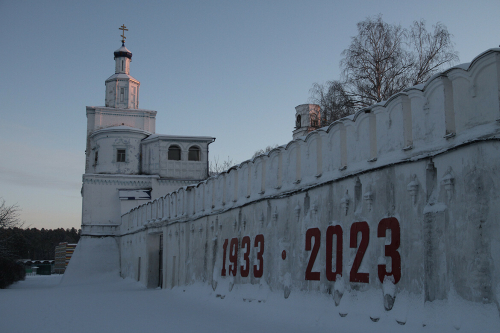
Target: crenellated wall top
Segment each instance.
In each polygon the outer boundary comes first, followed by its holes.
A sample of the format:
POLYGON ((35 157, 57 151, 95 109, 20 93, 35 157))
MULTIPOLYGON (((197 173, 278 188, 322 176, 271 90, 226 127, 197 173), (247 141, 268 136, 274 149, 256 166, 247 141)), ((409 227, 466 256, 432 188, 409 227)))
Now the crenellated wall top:
MULTIPOLYGON (((266 153, 245 161, 220 174, 191 186, 185 186, 161 198, 162 206, 156 220, 176 220, 192 216, 211 214, 243 205, 253 201, 303 189, 388 165, 426 158, 477 140, 498 139, 500 132, 500 48, 494 48, 479 54, 472 62, 456 66, 433 76, 425 83, 408 88, 388 99, 363 109, 358 112, 289 142, 266 153)), ((122 216, 122 220, 136 210, 141 210, 146 204, 137 207, 122 216)))

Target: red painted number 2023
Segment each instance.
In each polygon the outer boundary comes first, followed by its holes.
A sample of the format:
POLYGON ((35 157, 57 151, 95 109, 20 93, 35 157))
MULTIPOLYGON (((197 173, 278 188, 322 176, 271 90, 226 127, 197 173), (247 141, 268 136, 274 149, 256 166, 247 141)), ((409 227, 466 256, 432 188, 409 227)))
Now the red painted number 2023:
MULTIPOLYGON (((384 251, 384 255, 391 258, 391 272, 387 272, 387 268, 385 264, 378 264, 378 273, 379 279, 382 283, 386 276, 393 276, 395 283, 399 282, 401 275, 401 258, 398 249, 400 245, 400 226, 399 222, 395 217, 381 219, 379 223, 377 231, 377 237, 381 238, 385 238, 387 229, 391 231, 391 243, 385 245, 384 251)), ((338 274, 342 276, 343 258, 343 231, 341 225, 336 225, 327 227, 326 236, 326 276, 329 281, 335 281, 338 274), (336 262, 335 269, 332 264, 333 260, 333 236, 336 240, 336 246, 335 253, 336 262)), ((356 222, 351 225, 350 234, 350 248, 358 248, 350 273, 349 280, 351 282, 369 283, 369 273, 362 273, 358 271, 369 244, 369 238, 370 232, 368 222, 356 222), (358 245, 358 236, 360 236, 359 248, 358 245)), ((305 274, 305 280, 320 280, 320 272, 316 272, 312 271, 317 256, 320 249, 321 237, 321 231, 317 228, 307 229, 306 236, 305 251, 311 251, 311 253, 305 274)))
MULTIPOLYGON (((225 239, 223 246, 223 261, 222 265, 221 276, 226 276, 227 273, 226 268, 226 259, 228 251, 228 245, 229 247, 229 275, 236 276, 238 268, 238 258, 239 244, 238 238, 232 238, 231 240, 225 239)), ((258 249, 256 254, 257 260, 257 264, 253 265, 253 273, 254 277, 259 278, 263 276, 263 268, 264 240, 264 236, 260 234, 255 236, 255 238, 253 247, 258 249)), ((248 277, 250 270, 250 249, 251 241, 249 236, 242 237, 241 245, 241 249, 243 252, 243 259, 239 268, 241 277, 248 277)))

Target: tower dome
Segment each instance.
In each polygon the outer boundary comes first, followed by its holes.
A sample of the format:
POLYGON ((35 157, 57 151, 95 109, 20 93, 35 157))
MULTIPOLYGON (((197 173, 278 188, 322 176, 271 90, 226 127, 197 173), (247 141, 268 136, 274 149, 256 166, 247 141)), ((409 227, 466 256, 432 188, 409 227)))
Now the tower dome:
POLYGON ((114 52, 114 56, 116 60, 117 57, 126 57, 130 59, 130 61, 132 57, 132 53, 125 47, 124 43, 122 43, 122 46, 114 52))
POLYGON ((124 42, 121 47, 114 52, 115 68, 115 74, 129 74, 130 72, 130 64, 132 57, 132 53, 125 47, 124 42))

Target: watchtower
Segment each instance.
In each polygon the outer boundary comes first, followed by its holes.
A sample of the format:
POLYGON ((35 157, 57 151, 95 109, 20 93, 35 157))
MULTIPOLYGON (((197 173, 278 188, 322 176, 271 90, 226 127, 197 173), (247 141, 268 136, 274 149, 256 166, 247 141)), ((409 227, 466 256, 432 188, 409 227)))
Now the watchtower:
POLYGON ((293 139, 307 135, 308 133, 321 127, 321 109, 319 105, 313 104, 303 104, 296 107, 295 122, 295 128, 293 132, 293 139))

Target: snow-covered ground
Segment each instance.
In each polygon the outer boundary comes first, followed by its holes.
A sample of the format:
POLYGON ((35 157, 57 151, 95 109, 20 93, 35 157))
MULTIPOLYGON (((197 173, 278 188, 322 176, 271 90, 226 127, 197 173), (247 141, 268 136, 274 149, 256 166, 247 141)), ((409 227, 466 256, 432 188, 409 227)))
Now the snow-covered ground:
POLYGON ((473 323, 449 322, 441 326, 434 325, 432 318, 422 319, 421 314, 409 314, 406 325, 400 325, 382 313, 378 322, 374 322, 366 315, 359 313, 350 313, 341 318, 331 296, 291 293, 289 299, 284 299, 283 295, 257 286, 234 286, 233 290, 222 295, 205 285, 195 285, 175 288, 171 290, 147 289, 135 281, 110 276, 70 285, 60 284, 61 275, 48 276, 30 276, 6 289, 0 291, 0 332, 74 332, 243 332, 365 332, 471 332, 475 331, 490 332, 500 331, 500 327, 475 327, 473 323))

